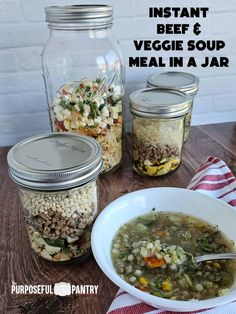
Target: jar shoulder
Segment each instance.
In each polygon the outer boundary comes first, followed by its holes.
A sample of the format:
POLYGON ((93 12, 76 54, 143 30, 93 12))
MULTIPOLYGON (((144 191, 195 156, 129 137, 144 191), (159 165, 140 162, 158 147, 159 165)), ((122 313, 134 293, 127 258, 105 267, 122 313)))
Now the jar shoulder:
POLYGON ((44 58, 47 57, 54 56, 52 57, 59 56, 68 56, 76 54, 80 55, 84 52, 88 59, 88 53, 90 53, 90 57, 92 55, 106 54, 112 51, 113 55, 115 55, 119 58, 123 58, 119 43, 115 38, 111 36, 103 38, 78 38, 74 37, 64 38, 55 38, 51 35, 48 40, 43 49, 43 53, 42 54, 44 58))

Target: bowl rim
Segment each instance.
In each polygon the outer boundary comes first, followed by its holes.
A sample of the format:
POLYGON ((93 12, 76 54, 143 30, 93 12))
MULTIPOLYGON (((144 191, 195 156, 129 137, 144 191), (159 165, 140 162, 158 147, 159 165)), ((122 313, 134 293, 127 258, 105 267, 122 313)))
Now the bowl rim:
POLYGON ((128 193, 117 198, 107 205, 98 216, 92 228, 91 241, 92 252, 97 263, 105 275, 116 285, 136 298, 149 305, 163 309, 174 311, 179 311, 186 312, 213 308, 235 301, 236 297, 236 290, 234 296, 232 293, 214 298, 199 301, 195 300, 183 301, 166 299, 151 295, 139 290, 128 283, 124 280, 116 273, 115 269, 106 262, 106 258, 102 258, 103 250, 97 245, 96 238, 100 232, 100 228, 103 227, 103 219, 114 210, 113 206, 120 202, 121 199, 124 200, 133 196, 136 194, 144 193, 151 190, 155 191, 156 190, 184 191, 190 194, 197 194, 204 199, 204 198, 220 204, 227 210, 231 211, 236 217, 236 210, 231 206, 225 202, 210 195, 198 191, 175 187, 153 187, 151 188, 146 188, 128 193))

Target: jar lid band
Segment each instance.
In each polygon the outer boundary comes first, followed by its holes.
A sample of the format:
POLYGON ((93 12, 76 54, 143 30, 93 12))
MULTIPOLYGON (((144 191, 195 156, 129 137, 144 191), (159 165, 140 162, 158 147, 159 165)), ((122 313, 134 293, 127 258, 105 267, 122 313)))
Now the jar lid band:
POLYGON ((196 95, 199 89, 199 78, 196 76, 192 74, 184 72, 170 71, 169 72, 157 73, 152 74, 148 76, 147 83, 148 87, 156 87, 161 88, 176 89, 180 91, 184 92, 192 96, 196 95))
POLYGON ((32 189, 49 190, 59 190, 81 186, 96 178, 99 174, 102 166, 101 149, 97 141, 87 136, 67 133, 48 133, 29 138, 20 142, 11 148, 7 157, 9 168, 9 173, 12 179, 18 184, 32 189))
POLYGON ((130 109, 133 114, 149 118, 155 117, 166 118, 173 118, 182 116, 186 114, 191 109, 192 101, 192 97, 180 91, 171 89, 159 88, 147 88, 145 89, 137 90, 130 95, 130 109))
POLYGON ((64 29, 70 29, 74 28, 83 29, 94 29, 108 27, 112 25, 113 17, 113 7, 106 5, 66 5, 64 6, 51 6, 45 8, 46 16, 46 21, 48 22, 49 28, 64 29))

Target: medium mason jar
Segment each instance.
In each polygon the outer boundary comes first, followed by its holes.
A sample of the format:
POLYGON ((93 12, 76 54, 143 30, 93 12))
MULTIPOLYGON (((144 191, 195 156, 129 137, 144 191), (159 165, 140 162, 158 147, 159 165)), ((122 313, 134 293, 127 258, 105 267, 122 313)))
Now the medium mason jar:
POLYGON ((111 31, 113 19, 113 10, 111 6, 103 5, 76 5, 72 6, 53 6, 45 9, 50 35, 42 54, 43 71, 50 114, 52 130, 56 132, 69 132, 83 134, 92 137, 98 141, 102 148, 103 172, 114 170, 120 166, 122 158, 123 124, 124 82, 124 67, 119 46, 112 36, 111 31))
POLYGON ((191 98, 187 95, 179 91, 168 89, 152 89, 147 89, 139 90, 131 94, 130 98, 131 102, 130 104, 133 117, 132 124, 132 139, 133 143, 132 150, 133 167, 136 172, 141 175, 154 176, 161 176, 171 172, 178 168, 180 164, 183 141, 185 114, 189 111, 191 104, 191 98))
POLYGON ((23 212, 32 249, 40 256, 47 260, 55 262, 67 262, 75 260, 81 260, 88 256, 90 252, 90 237, 92 225, 99 211, 98 200, 98 176, 101 170, 102 166, 101 152, 99 144, 93 139, 89 137, 81 135, 74 135, 66 133, 51 133, 37 136, 27 139, 17 144, 9 151, 8 156, 9 172, 11 177, 18 187, 23 212))
POLYGON ((193 105, 194 97, 197 93, 199 89, 199 78, 193 74, 182 72, 170 72, 156 73, 149 76, 147 80, 147 86, 150 87, 166 88, 175 89, 179 90, 191 96, 192 98, 191 106, 189 111, 186 115, 185 119, 184 138, 184 143, 188 140, 190 133, 191 120, 193 105))

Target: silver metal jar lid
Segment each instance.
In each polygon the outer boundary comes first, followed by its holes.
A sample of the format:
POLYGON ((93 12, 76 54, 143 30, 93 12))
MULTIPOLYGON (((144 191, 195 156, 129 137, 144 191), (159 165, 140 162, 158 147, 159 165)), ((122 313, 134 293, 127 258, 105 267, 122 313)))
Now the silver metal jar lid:
POLYGON ((18 184, 31 189, 42 190, 61 190, 75 187, 83 185, 96 178, 100 173, 102 165, 100 145, 93 139, 87 136, 64 133, 48 133, 29 138, 20 142, 11 148, 7 157, 9 168, 9 173, 12 179, 18 184))
POLYGON ((145 88, 147 89, 138 90, 134 92, 130 95, 130 104, 131 112, 136 115, 146 117, 153 117, 172 118, 182 116, 186 114, 190 110, 191 106, 192 97, 180 91, 168 89, 160 88, 145 88))
POLYGON ((148 75, 147 83, 149 87, 154 87, 165 88, 176 89, 191 95, 196 95, 196 94, 199 89, 199 78, 196 76, 188 73, 182 72, 175 72, 171 72, 155 73, 149 76, 148 75))
POLYGON ((74 28, 69 26, 71 24, 76 24, 76 27, 80 29, 93 29, 111 26, 113 19, 113 7, 106 5, 67 5, 63 6, 51 6, 45 8, 46 16, 46 20, 49 24, 49 28, 69 28, 67 29, 74 28))

